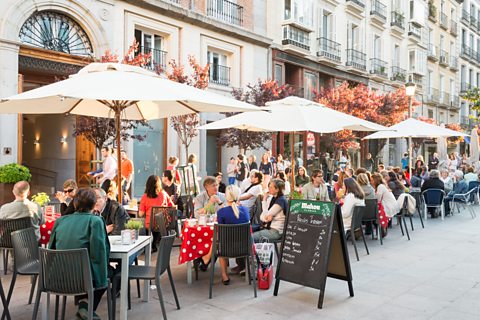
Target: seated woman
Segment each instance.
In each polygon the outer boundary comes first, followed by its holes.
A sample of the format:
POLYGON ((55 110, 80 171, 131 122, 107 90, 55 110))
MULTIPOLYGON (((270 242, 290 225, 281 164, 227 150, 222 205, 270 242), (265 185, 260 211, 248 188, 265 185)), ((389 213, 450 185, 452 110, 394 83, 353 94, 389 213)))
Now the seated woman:
POLYGON ((362 189, 355 179, 351 178, 344 179, 345 190, 346 189, 345 193, 345 197, 341 209, 344 227, 344 231, 350 230, 352 221, 353 214, 355 206, 365 206, 365 202, 364 199, 365 195, 362 189))
MULTIPOLYGON (((110 244, 107 236, 105 223, 102 217, 93 215, 92 212, 96 202, 96 193, 91 189, 82 188, 78 190, 73 200, 76 211, 74 214, 66 215, 57 219, 51 234, 49 245, 50 249, 66 250, 70 249, 87 248, 89 253, 93 284, 94 289, 93 310, 96 310, 107 287, 107 281, 109 260, 110 244)), ((87 319, 87 314, 88 306, 86 302, 80 302, 77 316, 82 319, 87 319)), ((94 311, 94 319, 98 318, 94 311)))
POLYGON ((284 195, 289 195, 291 190, 291 185, 289 181, 287 180, 286 175, 284 171, 278 171, 275 178, 280 179, 285 183, 285 186, 284 195))
POLYGON ((376 192, 376 196, 378 201, 382 204, 384 211, 385 215, 379 211, 379 215, 380 223, 382 228, 383 236, 386 236, 389 218, 391 218, 399 212, 399 208, 396 200, 393 194, 387 187, 383 179, 382 175, 378 173, 374 173, 372 176, 372 185, 376 192))
POLYGON ((365 173, 359 173, 357 177, 357 181, 363 191, 365 196, 364 199, 374 199, 376 198, 375 193, 375 191, 371 185, 367 174, 365 173))
POLYGON ((307 175, 305 167, 301 166, 298 169, 298 173, 295 178, 295 185, 298 187, 302 187, 306 184, 310 182, 310 177, 307 175))
POLYGON ((388 171, 388 186, 389 188, 392 192, 396 200, 397 199, 398 199, 400 195, 401 194, 405 192, 405 188, 403 184, 399 181, 396 173, 392 171, 388 171))
POLYGON ((253 233, 254 241, 258 242, 265 238, 269 240, 277 240, 281 238, 283 232, 285 220, 285 214, 288 208, 288 202, 284 195, 285 183, 279 179, 274 179, 269 182, 268 189, 268 193, 265 193, 262 203, 262 208, 263 210, 260 219, 263 223, 263 229, 260 230, 253 233), (271 198, 270 201, 266 202, 270 194, 271 198))
MULTIPOLYGON (((217 220, 219 224, 240 224, 249 222, 249 212, 246 207, 237 204, 240 196, 240 189, 234 185, 230 185, 226 187, 225 199, 226 197, 226 206, 220 209, 217 213, 217 220)), ((230 279, 227 274, 228 258, 220 258, 222 282, 225 286, 230 283, 230 279)), ((206 271, 210 261, 212 253, 211 248, 208 254, 200 258, 195 261, 199 266, 202 271, 206 271)))
MULTIPOLYGON (((174 206, 174 204, 169 195, 162 189, 161 182, 159 177, 155 175, 152 175, 148 177, 146 184, 145 192, 140 201, 139 213, 139 217, 145 217, 145 227, 150 230, 150 219, 151 211, 152 207, 157 206, 169 207, 174 206)), ((158 251, 156 245, 160 238, 160 234, 157 232, 153 232, 152 235, 153 235, 152 252, 158 251)))

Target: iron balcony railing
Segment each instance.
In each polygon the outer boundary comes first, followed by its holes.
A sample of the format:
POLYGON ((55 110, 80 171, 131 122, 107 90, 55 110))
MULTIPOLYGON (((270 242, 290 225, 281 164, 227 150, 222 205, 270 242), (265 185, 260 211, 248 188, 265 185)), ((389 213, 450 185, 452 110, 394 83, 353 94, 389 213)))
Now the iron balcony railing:
POLYGON ((431 59, 436 60, 438 59, 438 47, 431 43, 429 43, 428 46, 427 57, 431 59))
POLYGON ((461 93, 465 93, 469 90, 471 89, 471 85, 470 84, 465 82, 461 82, 460 91, 461 93))
POLYGON ((224 22, 228 24, 231 24, 239 26, 243 26, 243 20, 244 8, 236 3, 231 2, 227 0, 207 0, 207 15, 216 19, 224 22))
POLYGON ((470 18, 468 11, 466 10, 462 10, 462 16, 461 18, 463 22, 469 23, 469 16, 470 18))
POLYGON ((218 85, 229 86, 230 84, 230 67, 220 65, 216 64, 210 64, 209 67, 209 80, 210 82, 218 85))
POLYGON ((457 22, 455 20, 451 20, 450 23, 450 33, 455 36, 458 34, 457 27, 457 22))
POLYGON ((435 88, 429 87, 427 89, 426 102, 433 103, 438 103, 439 101, 439 90, 435 88))
POLYGON ((403 83, 406 82, 406 70, 396 66, 393 66, 391 69, 391 80, 394 81, 398 81, 403 83))
POLYGON ((404 30, 405 30, 405 21, 404 14, 398 11, 392 11, 391 14, 391 26, 395 26, 404 30))
POLYGON ((421 39, 421 27, 419 27, 413 23, 411 21, 408 25, 408 33, 409 37, 411 35, 419 39, 421 39))
POLYGON ((322 38, 318 38, 318 48, 317 56, 322 57, 324 57, 334 61, 341 62, 341 44, 328 39, 324 37, 320 37, 322 38))
POLYGON ((149 63, 144 66, 144 68, 151 70, 164 69, 166 68, 166 58, 167 52, 162 50, 156 49, 151 48, 143 46, 139 46, 138 49, 137 54, 141 53, 144 54, 149 54, 151 55, 149 63))
POLYGON ((440 91, 439 100, 439 104, 444 105, 450 105, 450 94, 446 92, 442 91, 440 91))
POLYGON ((370 15, 374 15, 386 21, 387 17, 387 8, 385 4, 384 4, 379 0, 372 0, 371 4, 371 8, 370 15))
POLYGON ((471 17, 470 15, 470 24, 473 28, 477 29, 477 20, 475 16, 474 18, 473 14, 471 17))
POLYGON ((363 8, 365 8, 365 1, 363 0, 346 0, 347 3, 353 3, 363 8))
POLYGON ((450 106, 455 108, 459 108, 460 100, 459 96, 455 95, 450 95, 450 106))
POLYGON ((466 56, 464 57, 470 58, 472 54, 472 50, 471 49, 468 45, 464 44, 461 47, 461 55, 466 56))
POLYGON ((412 82, 416 84, 418 88, 419 87, 423 87, 423 76, 422 76, 418 74, 414 73, 411 76, 412 82))
POLYGON ((450 69, 454 70, 458 70, 458 58, 456 56, 452 55, 450 57, 450 64, 449 62, 450 69))
POLYGON ((347 59, 346 66, 351 66, 358 69, 362 70, 366 70, 366 54, 360 51, 352 49, 347 49, 346 51, 347 55, 347 59))
POLYGON ((445 13, 441 12, 440 15, 440 26, 444 28, 444 29, 448 29, 448 17, 445 13))
POLYGON ((478 54, 475 50, 471 49, 470 54, 471 52, 470 57, 471 61, 475 63, 478 62, 478 54))
POLYGON ((388 77, 387 70, 387 62, 384 61, 377 58, 371 58, 370 61, 371 69, 370 67, 370 72, 371 74, 375 74, 386 78, 388 77))
POLYGON ((446 66, 448 66, 449 62, 449 57, 448 52, 447 52, 444 50, 440 50, 439 63, 440 64, 446 66))
POLYGON ((310 50, 310 44, 309 33, 302 30, 291 25, 286 25, 284 26, 283 27, 283 37, 282 44, 285 45, 291 44, 303 49, 308 50, 310 50))

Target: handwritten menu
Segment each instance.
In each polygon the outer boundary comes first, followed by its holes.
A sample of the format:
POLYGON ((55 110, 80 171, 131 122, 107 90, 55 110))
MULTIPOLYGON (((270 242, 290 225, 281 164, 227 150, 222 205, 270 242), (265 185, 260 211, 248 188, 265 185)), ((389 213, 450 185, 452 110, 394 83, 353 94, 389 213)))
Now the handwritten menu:
POLYGON ((283 245, 282 256, 280 260, 279 271, 278 275, 279 279, 319 289, 323 286, 321 279, 325 279, 327 273, 328 259, 333 223, 334 203, 305 200, 291 200, 289 213, 287 217, 283 245))

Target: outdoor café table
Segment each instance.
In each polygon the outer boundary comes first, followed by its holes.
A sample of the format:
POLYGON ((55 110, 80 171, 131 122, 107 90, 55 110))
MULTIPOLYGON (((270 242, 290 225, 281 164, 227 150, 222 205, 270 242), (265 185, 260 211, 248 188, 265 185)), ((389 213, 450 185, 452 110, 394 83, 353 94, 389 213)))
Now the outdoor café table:
POLYGON ((49 214, 50 215, 44 215, 45 223, 43 223, 40 227, 40 232, 41 236, 40 241, 41 245, 48 245, 50 238, 51 233, 56 219, 60 217, 62 215, 59 213, 55 213, 53 216, 49 214))
POLYGON ((191 227, 185 222, 182 232, 182 244, 180 249, 179 260, 178 258, 179 264, 187 263, 187 283, 190 284, 192 283, 192 275, 191 271, 192 267, 192 261, 205 255, 209 252, 211 246, 213 241, 213 232, 214 228, 213 223, 205 226, 198 225, 191 227))
MULTIPOLYGON (((134 243, 129 245, 121 245, 121 236, 109 236, 110 244, 110 259, 121 259, 121 279, 120 302, 120 319, 123 320, 127 319, 127 309, 128 305, 127 301, 128 293, 128 281, 129 259, 131 256, 145 248, 145 265, 149 267, 151 258, 151 244, 152 240, 151 236, 139 236, 138 240, 134 243)), ((148 301, 149 297, 149 281, 145 279, 144 288, 143 301, 148 301)))
POLYGON ((134 216, 136 219, 138 216, 138 205, 134 205, 126 204, 128 205, 123 205, 123 207, 127 212, 130 216, 134 216))

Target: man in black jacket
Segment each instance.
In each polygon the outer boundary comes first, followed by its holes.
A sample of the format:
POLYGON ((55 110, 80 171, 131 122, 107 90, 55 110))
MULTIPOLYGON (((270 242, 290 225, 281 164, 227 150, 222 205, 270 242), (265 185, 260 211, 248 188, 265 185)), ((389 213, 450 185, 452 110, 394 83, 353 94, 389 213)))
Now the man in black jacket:
POLYGON ((72 214, 75 212, 75 208, 72 200, 76 193, 78 189, 77 183, 72 179, 68 179, 64 182, 63 187, 63 192, 58 191, 55 195, 55 196, 59 201, 61 204, 60 208, 60 212, 62 216, 65 215, 72 214))
POLYGON ((130 217, 124 208, 117 201, 109 199, 103 189, 97 188, 95 191, 97 199, 94 209, 94 213, 103 217, 105 221, 106 225, 107 235, 120 235, 122 230, 124 230, 126 222, 128 221, 130 217))
MULTIPOLYGON (((437 189, 444 190, 444 182, 439 179, 440 175, 438 170, 431 170, 429 174, 429 178, 428 179, 424 181, 423 185, 421 186, 421 190, 422 192, 426 190, 433 189, 437 189)), ((437 218, 436 208, 430 208, 429 206, 428 210, 429 214, 431 214, 433 218, 437 218)))

